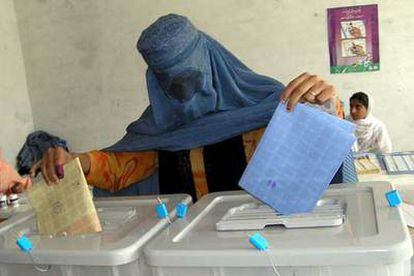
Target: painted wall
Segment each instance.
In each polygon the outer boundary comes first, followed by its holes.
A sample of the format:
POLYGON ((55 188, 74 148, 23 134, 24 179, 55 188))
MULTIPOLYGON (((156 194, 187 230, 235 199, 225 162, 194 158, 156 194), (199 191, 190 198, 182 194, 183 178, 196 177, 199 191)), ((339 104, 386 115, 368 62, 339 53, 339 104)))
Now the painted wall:
POLYGON ((314 1, 304 0, 235 0, 219 1, 197 0, 188 1, 148 0, 31 0, 15 0, 20 32, 36 129, 44 129, 69 140, 74 150, 81 151, 108 146, 122 136, 128 123, 136 119, 147 105, 146 88, 144 74, 146 66, 134 47, 141 31, 159 16, 171 12, 187 15, 198 27, 216 38, 248 65, 257 72, 273 76, 286 83, 300 73, 306 71, 319 74, 337 86, 342 98, 347 100, 353 92, 363 90, 371 93, 376 101, 375 114, 387 124, 396 150, 414 149, 411 141, 414 133, 414 112, 412 106, 414 96, 409 89, 414 86, 414 19, 411 15, 414 5, 411 0, 345 1, 323 0, 314 1), (330 75, 327 39, 326 8, 369 3, 379 3, 381 72, 340 75, 330 75))
POLYGON ((0 65, 0 149, 2 149, 4 159, 13 164, 15 163, 15 157, 23 144, 27 134, 33 130, 33 120, 28 91, 27 90, 24 64, 18 29, 14 7, 13 0, 2 0, 0 3, 0 65))

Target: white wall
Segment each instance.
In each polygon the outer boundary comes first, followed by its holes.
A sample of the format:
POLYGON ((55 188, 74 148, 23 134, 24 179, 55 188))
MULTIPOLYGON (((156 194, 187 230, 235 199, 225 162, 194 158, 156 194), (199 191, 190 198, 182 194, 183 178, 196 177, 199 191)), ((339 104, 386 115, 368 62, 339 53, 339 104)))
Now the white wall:
POLYGON ((0 3, 0 67, 0 147, 6 160, 12 164, 15 164, 15 158, 21 146, 23 145, 26 135, 33 130, 33 122, 28 91, 27 90, 24 66, 22 52, 19 37, 16 17, 13 4, 13 0, 1 0, 0 3))
POLYGON ((409 88, 414 87, 414 18, 412 14, 414 2, 410 0, 346 1, 320 0, 228 0, 224 1, 198 0, 177 1, 163 0, 39 0, 35 1, 15 0, 26 67, 29 91, 32 99, 35 129, 44 129, 68 139, 76 151, 102 147, 111 144, 123 135, 125 127, 141 113, 147 104, 146 89, 144 74, 146 66, 134 47, 139 33, 159 16, 171 12, 187 15, 197 26, 219 40, 249 66, 258 72, 273 76, 285 83, 303 71, 319 74, 336 85, 343 99, 348 99, 353 92, 363 90, 371 93, 376 99, 376 115, 387 124, 396 150, 414 149, 411 142, 414 132, 414 112, 411 107, 414 97, 409 88), (330 75, 327 37, 326 8, 369 3, 379 3, 380 52, 381 72, 359 73, 340 75, 330 75))

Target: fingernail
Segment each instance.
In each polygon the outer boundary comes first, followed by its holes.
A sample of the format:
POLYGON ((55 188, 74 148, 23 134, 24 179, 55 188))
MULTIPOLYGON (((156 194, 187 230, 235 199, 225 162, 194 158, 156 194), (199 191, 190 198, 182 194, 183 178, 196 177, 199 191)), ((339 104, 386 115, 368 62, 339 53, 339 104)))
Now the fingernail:
POLYGON ((57 165, 56 168, 56 172, 59 179, 61 179, 65 176, 64 175, 63 165, 57 165))

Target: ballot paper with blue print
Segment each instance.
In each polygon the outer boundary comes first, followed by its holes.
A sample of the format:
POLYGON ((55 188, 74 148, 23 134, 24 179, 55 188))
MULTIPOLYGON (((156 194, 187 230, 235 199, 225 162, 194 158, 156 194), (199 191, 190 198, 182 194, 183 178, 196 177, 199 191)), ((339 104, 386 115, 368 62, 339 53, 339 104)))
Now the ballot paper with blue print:
POLYGON ((355 140, 353 124, 306 105, 298 104, 292 112, 288 112, 285 104, 280 103, 277 108, 255 152, 239 182, 239 186, 255 197, 282 214, 306 213, 313 210, 317 202, 321 197, 349 152, 355 140))

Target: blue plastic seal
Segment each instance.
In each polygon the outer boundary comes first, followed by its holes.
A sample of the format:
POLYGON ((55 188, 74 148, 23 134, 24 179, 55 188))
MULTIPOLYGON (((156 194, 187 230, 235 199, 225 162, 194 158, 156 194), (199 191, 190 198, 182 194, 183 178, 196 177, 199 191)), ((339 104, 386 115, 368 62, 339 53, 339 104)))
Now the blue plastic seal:
POLYGON ((22 251, 27 253, 31 251, 33 248, 31 241, 26 235, 24 235, 17 239, 16 238, 16 243, 18 246, 22 251))
POLYGON ((156 212, 159 218, 163 219, 168 217, 169 214, 165 203, 158 203, 156 206, 156 212))
POLYGON ((187 214, 188 208, 187 204, 186 204, 182 202, 180 202, 176 207, 176 211, 178 219, 179 218, 185 218, 187 214))
POLYGON ((268 242, 263 236, 258 233, 255 234, 249 238, 250 243, 257 249, 261 251, 262 251, 266 250, 269 246, 268 242))
POLYGON ((399 190, 391 190, 385 194, 387 200, 389 204, 389 206, 393 207, 401 205, 402 201, 401 197, 398 191, 399 190))

